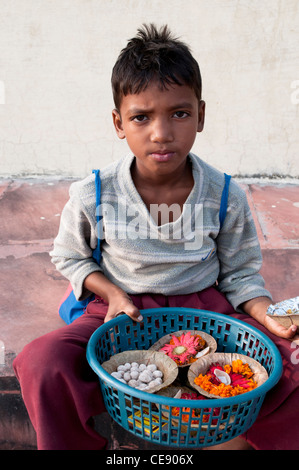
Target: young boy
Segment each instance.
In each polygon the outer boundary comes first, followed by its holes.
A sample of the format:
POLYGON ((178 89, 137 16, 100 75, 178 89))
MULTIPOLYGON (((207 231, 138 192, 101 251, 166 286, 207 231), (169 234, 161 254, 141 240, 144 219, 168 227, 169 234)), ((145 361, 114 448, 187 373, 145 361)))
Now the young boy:
MULTIPOLYGON (((101 201, 103 220, 102 260, 99 266, 91 256, 97 244, 95 184, 93 175, 71 186, 70 198, 63 211, 59 233, 55 241, 52 259, 59 271, 70 280, 77 298, 81 299, 93 292, 97 299, 88 305, 85 314, 71 324, 34 341, 14 361, 16 374, 21 384, 24 400, 36 431, 39 449, 104 449, 107 442, 92 429, 90 419, 104 410, 97 379, 86 362, 85 353, 87 342, 96 328, 123 312, 137 321, 142 321, 140 309, 161 306, 193 307, 230 314, 266 331, 289 360, 291 338, 296 334, 296 328, 284 328, 265 315, 271 298, 259 273, 261 257, 257 236, 245 195, 233 181, 230 185, 227 214, 222 229, 219 222, 219 212, 224 176, 190 152, 197 134, 204 129, 205 104, 201 96, 201 78, 198 65, 185 44, 172 38, 166 26, 159 31, 152 25, 142 28, 120 54, 112 73, 112 85, 115 104, 113 120, 118 137, 127 140, 132 154, 101 170, 101 201), (136 221, 136 207, 138 214, 138 225, 136 221)), ((283 403, 286 411, 295 408, 297 383, 284 379, 265 403, 264 411, 246 437, 255 448, 295 448, 294 429, 277 408, 283 403), (268 425, 274 418, 282 436, 277 440, 276 431, 268 425)))

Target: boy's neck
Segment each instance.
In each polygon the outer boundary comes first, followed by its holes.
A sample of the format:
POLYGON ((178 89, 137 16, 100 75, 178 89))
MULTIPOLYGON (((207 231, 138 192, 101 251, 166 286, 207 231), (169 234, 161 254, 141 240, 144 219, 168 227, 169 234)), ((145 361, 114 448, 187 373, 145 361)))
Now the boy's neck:
POLYGON ((149 174, 142 171, 142 167, 139 167, 136 158, 133 162, 131 168, 131 172, 132 178, 137 189, 141 187, 149 187, 158 189, 161 188, 174 188, 177 186, 182 186, 182 184, 187 187, 193 187, 193 183, 192 164, 189 158, 187 157, 184 165, 180 167, 175 171, 171 173, 163 174, 149 174))
MULTIPOLYGON (((164 175, 150 179, 145 177, 143 174, 138 172, 138 168, 136 168, 136 161, 131 168, 132 179, 139 194, 150 212, 152 204, 156 205, 165 204, 170 207, 173 204, 178 204, 182 213, 184 204, 188 197, 193 187, 194 183, 192 171, 192 165, 188 158, 186 161, 185 168, 181 169, 180 172, 175 172, 170 174, 164 175)), ((168 222, 174 222, 178 216, 171 212, 169 216, 168 222)), ((157 225, 161 225, 161 215, 159 212, 155 221, 157 225)))

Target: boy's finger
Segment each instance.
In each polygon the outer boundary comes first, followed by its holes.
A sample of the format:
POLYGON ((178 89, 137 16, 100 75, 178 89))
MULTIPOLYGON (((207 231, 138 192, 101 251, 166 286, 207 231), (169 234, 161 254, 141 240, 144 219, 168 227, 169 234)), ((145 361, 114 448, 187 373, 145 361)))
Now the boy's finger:
POLYGON ((111 313, 107 313, 106 318, 105 316, 104 322, 107 322, 112 319, 117 317, 117 316, 125 314, 129 316, 133 320, 139 322, 141 322, 143 319, 142 315, 141 315, 139 310, 134 306, 131 307, 133 308, 127 308, 126 311, 120 311, 116 313, 112 314, 111 313))
POLYGON ((269 331, 278 336, 287 339, 291 339, 296 335, 297 331, 297 327, 296 325, 292 325, 288 328, 285 327, 273 319, 267 317, 267 325, 265 325, 269 331))
POLYGON ((141 322, 143 319, 142 315, 140 313, 139 309, 133 305, 132 304, 132 308, 127 310, 126 312, 128 316, 130 316, 134 321, 141 322))

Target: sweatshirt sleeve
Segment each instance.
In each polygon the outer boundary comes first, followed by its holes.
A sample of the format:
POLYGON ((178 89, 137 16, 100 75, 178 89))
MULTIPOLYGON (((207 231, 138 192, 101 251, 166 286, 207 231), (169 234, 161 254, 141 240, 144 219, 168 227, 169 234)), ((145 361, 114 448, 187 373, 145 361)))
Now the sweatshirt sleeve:
POLYGON ((218 280, 218 284, 220 291, 224 293, 229 301, 235 309, 240 311, 239 306, 244 302, 260 296, 265 296, 271 298, 271 294, 264 287, 264 280, 259 272, 262 265, 262 258, 261 251, 256 230, 245 192, 238 187, 233 181, 233 195, 229 197, 227 215, 223 226, 217 238, 217 243, 218 257, 220 264, 220 272, 218 280))
POLYGON ((82 189, 82 182, 76 182, 71 185, 69 193, 70 197, 62 212, 58 234, 54 241, 54 246, 50 254, 52 262, 60 273, 70 281, 77 300, 82 300, 88 296, 90 292, 84 289, 83 283, 86 277, 93 272, 102 270, 93 257, 93 251, 97 246, 96 225, 95 202, 95 195, 92 190, 83 192, 82 189), (93 205, 91 201, 94 201, 93 205))

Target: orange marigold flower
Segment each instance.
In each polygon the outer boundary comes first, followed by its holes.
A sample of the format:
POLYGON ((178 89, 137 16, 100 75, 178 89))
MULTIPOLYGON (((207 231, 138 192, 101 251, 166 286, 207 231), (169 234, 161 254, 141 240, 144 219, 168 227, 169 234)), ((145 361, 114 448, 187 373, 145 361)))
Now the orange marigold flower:
POLYGON ((256 388, 258 384, 252 379, 253 373, 248 364, 244 364, 240 359, 236 361, 232 361, 232 365, 224 365, 223 367, 224 371, 230 375, 231 379, 231 384, 227 385, 219 381, 212 371, 216 370, 214 364, 208 370, 206 375, 200 374, 194 379, 194 383, 207 392, 222 397, 230 397, 245 393, 256 388))
POLYGON ((239 359, 235 361, 232 361, 232 371, 235 373, 239 373, 243 375, 244 376, 249 378, 253 376, 253 372, 252 371, 247 363, 244 363, 239 359))

